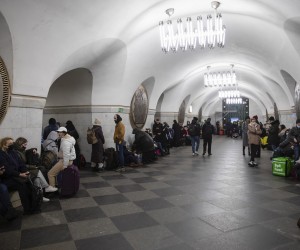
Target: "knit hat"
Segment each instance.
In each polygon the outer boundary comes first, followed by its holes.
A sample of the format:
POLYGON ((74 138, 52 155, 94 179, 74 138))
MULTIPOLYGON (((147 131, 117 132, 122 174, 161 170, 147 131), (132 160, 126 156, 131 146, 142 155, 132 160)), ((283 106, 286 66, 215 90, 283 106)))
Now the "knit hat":
POLYGON ((100 126, 101 124, 101 123, 96 117, 93 124, 95 126, 100 126))

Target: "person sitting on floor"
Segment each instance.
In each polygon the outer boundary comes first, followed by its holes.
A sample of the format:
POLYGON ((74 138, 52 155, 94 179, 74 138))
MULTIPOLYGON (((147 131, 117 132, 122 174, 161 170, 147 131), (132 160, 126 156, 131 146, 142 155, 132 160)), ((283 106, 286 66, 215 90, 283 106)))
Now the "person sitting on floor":
MULTIPOLYGON (((10 199, 9 193, 6 185, 2 183, 0 178, 0 215, 4 217, 7 221, 11 221, 18 217, 18 215, 16 211, 13 207, 11 202, 10 199)), ((0 168, 0 176, 2 176, 4 174, 5 170, 4 166, 3 166, 1 167, 0 168)))
POLYGON ((28 178, 29 172, 26 168, 26 166, 21 164, 13 157, 11 153, 13 150, 13 139, 9 137, 6 137, 1 140, 0 145, 1 149, 0 150, 0 166, 4 166, 5 171, 1 176, 2 183, 6 185, 9 191, 18 191, 21 201, 23 208, 23 214, 28 215, 40 212, 41 211, 36 209, 32 207, 31 201, 31 197, 30 188, 26 179, 28 178))

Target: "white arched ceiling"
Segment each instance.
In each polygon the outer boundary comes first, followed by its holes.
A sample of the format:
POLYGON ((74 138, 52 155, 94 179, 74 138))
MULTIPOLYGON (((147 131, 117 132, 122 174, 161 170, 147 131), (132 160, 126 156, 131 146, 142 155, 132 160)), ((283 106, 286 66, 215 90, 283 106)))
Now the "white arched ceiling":
POLYGON ((294 106, 294 100, 280 72, 282 68, 298 82, 300 78, 299 64, 300 66, 299 49, 300 40, 299 21, 300 0, 223 0, 219 9, 223 16, 224 22, 227 28, 225 49, 217 48, 165 54, 161 52, 158 34, 158 22, 167 18, 164 12, 167 8, 175 8, 173 19, 190 16, 194 18, 200 14, 204 17, 213 12, 209 1, 189 0, 169 0, 165 1, 153 0, 146 1, 134 0, 99 1, 92 0, 82 1, 67 0, 56 2, 44 0, 37 1, 33 0, 21 1, 1 0, 0 8, 11 33, 13 48, 14 93, 27 94, 34 96, 46 96, 51 85, 60 75, 79 67, 84 67, 91 71, 93 76, 92 105, 120 105, 129 106, 133 94, 137 87, 147 79, 151 78, 155 79, 149 102, 149 108, 155 109, 160 96, 164 95, 161 110, 177 112, 181 102, 190 95, 189 102, 203 98, 202 103, 207 102, 211 97, 205 88, 197 88, 203 81, 203 75, 207 65, 216 66, 220 71, 227 70, 230 63, 236 64, 236 70, 244 96, 248 96, 264 109, 270 109, 270 99, 265 93, 269 94, 276 101, 278 108, 287 110, 294 106), (122 95, 115 95, 116 90, 121 91, 122 95))

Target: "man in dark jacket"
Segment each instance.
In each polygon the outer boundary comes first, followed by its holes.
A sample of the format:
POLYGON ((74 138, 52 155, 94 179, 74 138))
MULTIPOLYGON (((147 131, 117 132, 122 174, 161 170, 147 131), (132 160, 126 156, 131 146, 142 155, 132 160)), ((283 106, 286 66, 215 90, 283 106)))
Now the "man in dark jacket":
POLYGON ((190 135, 192 147, 192 155, 194 156, 199 155, 198 152, 199 147, 200 143, 200 131, 201 129, 199 124, 197 123, 198 119, 197 117, 193 117, 193 118, 192 122, 188 125, 188 134, 190 135))
POLYGON ((214 135, 214 126, 209 122, 211 122, 211 118, 207 118, 206 122, 205 123, 202 127, 202 131, 203 145, 203 157, 206 153, 206 149, 208 145, 208 155, 212 155, 211 151, 212 137, 213 133, 214 135))
POLYGON ((272 150, 273 151, 277 148, 280 142, 279 133, 279 124, 280 124, 279 120, 274 120, 276 121, 272 121, 268 131, 269 132, 268 137, 268 144, 272 150))

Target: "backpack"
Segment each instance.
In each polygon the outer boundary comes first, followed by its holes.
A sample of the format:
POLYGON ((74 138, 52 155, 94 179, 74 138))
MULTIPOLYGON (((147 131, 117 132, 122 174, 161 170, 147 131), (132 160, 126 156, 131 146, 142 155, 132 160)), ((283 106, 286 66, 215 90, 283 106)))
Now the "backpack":
MULTIPOLYGON (((36 211, 40 211, 41 210, 41 206, 43 201, 43 191, 42 187, 38 186, 35 186, 31 179, 29 177, 28 181, 29 180, 28 184, 30 188, 30 201, 32 210, 36 211)), ((39 178, 38 176, 37 178, 39 178)))
POLYGON ((88 144, 96 144, 98 141, 97 136, 96 138, 95 132, 93 128, 88 128, 87 133, 87 140, 88 144))
POLYGON ((188 129, 188 131, 189 135, 194 136, 196 135, 196 124, 189 124, 188 129))
POLYGON ((119 164, 118 159, 118 154, 114 148, 106 148, 104 152, 105 164, 105 170, 113 170, 117 168, 119 164))
POLYGON ((49 170, 57 163, 57 156, 54 152, 50 151, 44 151, 41 156, 40 161, 40 165, 41 165, 46 168, 46 170, 50 171, 49 170))

